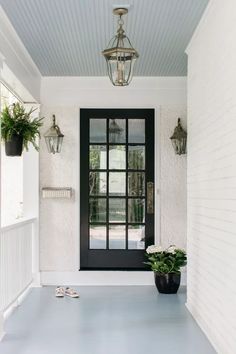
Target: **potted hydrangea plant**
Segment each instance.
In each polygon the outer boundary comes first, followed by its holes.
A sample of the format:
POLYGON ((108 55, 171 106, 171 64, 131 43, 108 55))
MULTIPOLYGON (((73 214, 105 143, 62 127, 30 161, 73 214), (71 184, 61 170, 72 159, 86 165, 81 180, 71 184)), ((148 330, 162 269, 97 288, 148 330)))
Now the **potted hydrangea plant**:
POLYGON ((187 264, 187 256, 185 251, 176 247, 177 246, 172 245, 165 249, 164 250, 161 246, 153 245, 146 248, 146 254, 148 261, 144 263, 150 266, 154 273, 155 283, 157 288, 160 293, 168 294, 172 294, 177 293, 178 289, 180 285, 181 275, 181 268, 187 264))

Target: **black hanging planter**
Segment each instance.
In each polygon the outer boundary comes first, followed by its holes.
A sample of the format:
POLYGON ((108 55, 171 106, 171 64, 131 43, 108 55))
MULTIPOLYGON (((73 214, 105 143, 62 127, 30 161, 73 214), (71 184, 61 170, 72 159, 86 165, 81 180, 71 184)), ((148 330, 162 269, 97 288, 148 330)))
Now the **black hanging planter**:
POLYGON ((14 134, 10 140, 6 141, 5 142, 5 152, 7 156, 21 156, 23 148, 23 137, 20 135, 14 134))
POLYGON ((154 273, 155 284, 159 292, 159 293, 168 294, 176 294, 179 288, 181 279, 181 273, 171 273, 163 274, 155 272, 154 273))

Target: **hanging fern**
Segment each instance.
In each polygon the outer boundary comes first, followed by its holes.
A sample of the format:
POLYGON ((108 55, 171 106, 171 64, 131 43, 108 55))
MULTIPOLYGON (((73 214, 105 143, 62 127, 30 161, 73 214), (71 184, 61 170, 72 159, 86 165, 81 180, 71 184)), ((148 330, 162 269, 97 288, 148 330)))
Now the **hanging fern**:
POLYGON ((20 103, 16 103, 11 106, 6 106, 3 110, 1 114, 1 137, 3 141, 10 141, 14 135, 18 135, 23 137, 23 148, 28 149, 28 144, 32 143, 35 149, 38 151, 39 147, 36 142, 37 137, 40 137, 40 133, 39 129, 42 125, 43 118, 36 118, 32 119, 31 115, 36 109, 31 108, 29 112, 26 112, 25 108, 20 103))

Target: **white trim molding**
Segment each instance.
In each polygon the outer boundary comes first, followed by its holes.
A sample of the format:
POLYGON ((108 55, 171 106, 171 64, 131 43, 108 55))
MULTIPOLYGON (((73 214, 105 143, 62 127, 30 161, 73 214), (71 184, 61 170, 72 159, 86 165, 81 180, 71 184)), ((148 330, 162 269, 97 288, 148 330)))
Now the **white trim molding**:
POLYGON ((187 104, 187 94, 186 77, 135 77, 130 86, 120 88, 111 85, 107 77, 42 77, 41 90, 41 103, 45 106, 53 106, 57 107, 61 106, 70 107, 68 106, 87 108, 120 108, 121 103, 125 106, 128 101, 129 108, 149 108, 155 106, 164 105, 187 104))
POLYGON ((14 91, 21 97, 23 101, 32 102, 39 102, 40 98, 40 93, 41 75, 37 67, 26 49, 4 11, 0 4, 0 36, 1 50, 0 61, 2 65, 0 72, 0 80, 2 80, 14 91))
MULTIPOLYGON (((85 286, 83 285, 92 286, 143 286, 147 285, 151 286, 154 285, 154 277, 153 272, 145 271, 89 271, 55 272, 49 272, 41 272, 41 285, 44 286, 70 285, 79 286, 85 286)), ((186 273, 185 271, 182 273, 181 286, 186 286, 186 273)))

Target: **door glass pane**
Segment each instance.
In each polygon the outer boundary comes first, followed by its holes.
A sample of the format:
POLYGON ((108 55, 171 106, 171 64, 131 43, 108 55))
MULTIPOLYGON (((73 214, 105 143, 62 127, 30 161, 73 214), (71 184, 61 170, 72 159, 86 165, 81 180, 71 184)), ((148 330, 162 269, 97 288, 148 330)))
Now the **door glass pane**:
POLYGON ((109 142, 112 143, 125 143, 126 141, 126 120, 124 119, 109 119, 109 142))
POLYGON ((145 119, 129 119, 128 122, 128 133, 129 131, 128 138, 128 142, 131 143, 145 143, 145 119))
POLYGON ((110 146, 109 149, 109 169, 125 169, 126 167, 126 153, 125 146, 121 145, 117 145, 119 146, 110 146))
POLYGON ((91 222, 106 222, 106 199, 104 198, 90 198, 89 203, 89 211, 90 215, 89 220, 91 222))
POLYGON ((125 222, 126 220, 126 206, 125 199, 123 198, 110 198, 109 201, 109 222, 113 223, 125 222))
POLYGON ((106 169, 106 146, 102 145, 90 145, 90 149, 89 158, 90 169, 106 169))
POLYGON ((144 196, 145 194, 145 174, 142 172, 132 172, 128 173, 128 192, 129 196, 144 196))
POLYGON ((125 188, 126 182, 126 176, 125 172, 110 172, 109 175, 109 195, 112 196, 116 196, 125 195, 126 187, 125 188))
POLYGON ((123 225, 113 225, 109 227, 109 249, 125 249, 126 247, 126 243, 125 232, 126 234, 125 226, 123 225))
POLYGON ((144 199, 129 199, 128 204, 128 221, 131 223, 141 223, 145 222, 145 204, 144 199))
POLYGON ((89 191, 90 195, 94 195, 99 196, 106 195, 106 172, 90 172, 89 177, 89 191))
POLYGON ((129 225, 128 228, 128 248, 131 249, 145 249, 145 226, 143 225, 129 225))
POLYGON ((143 146, 129 146, 128 151, 128 168, 131 169, 135 169, 139 170, 141 169, 145 169, 145 147, 143 146))
POLYGON ((90 225, 90 249, 106 249, 106 226, 98 226, 90 225))
POLYGON ((106 143, 106 119, 90 119, 90 142, 95 143, 106 143))

